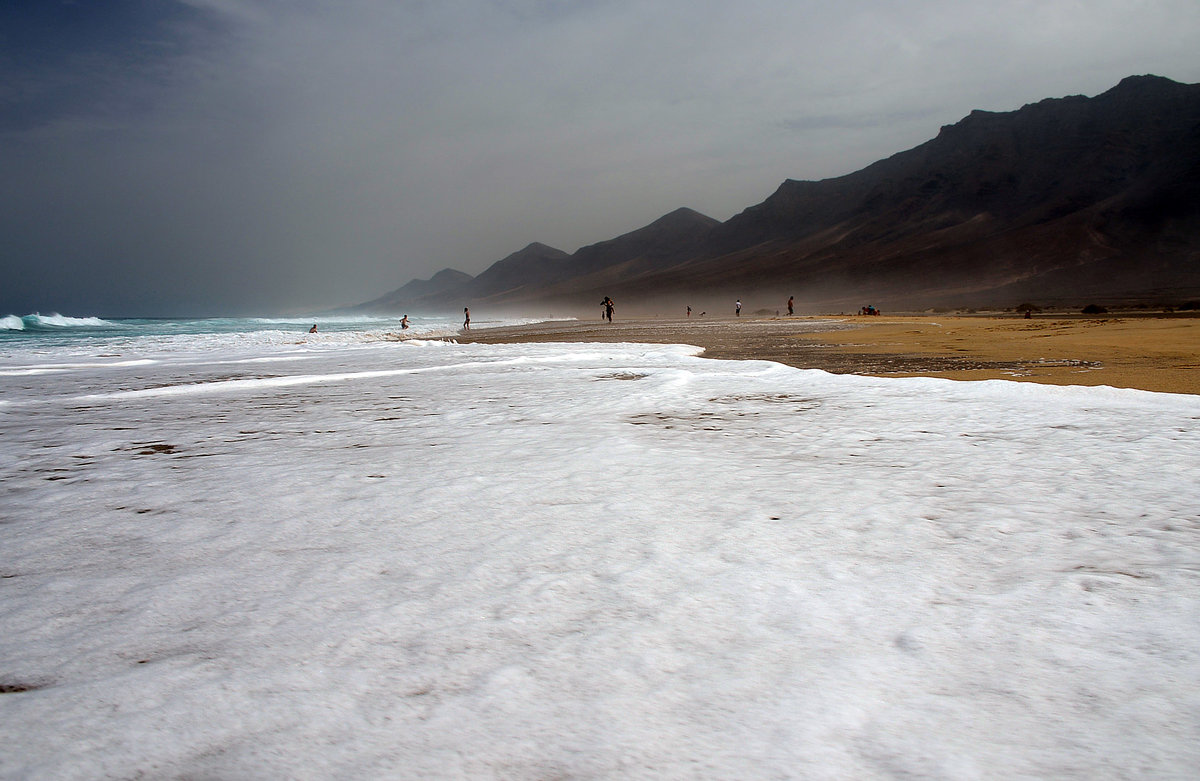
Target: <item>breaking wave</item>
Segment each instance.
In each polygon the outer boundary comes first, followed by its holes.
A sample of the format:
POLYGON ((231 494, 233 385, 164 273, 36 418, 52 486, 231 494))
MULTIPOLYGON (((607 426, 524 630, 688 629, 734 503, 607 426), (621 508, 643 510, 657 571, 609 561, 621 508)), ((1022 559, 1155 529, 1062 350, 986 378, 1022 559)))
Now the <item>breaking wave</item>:
POLYGON ((9 315, 0 318, 0 331, 55 331, 72 328, 83 327, 91 328, 109 326, 114 324, 100 318, 92 317, 71 317, 58 314, 51 314, 43 315, 38 313, 23 316, 9 315))

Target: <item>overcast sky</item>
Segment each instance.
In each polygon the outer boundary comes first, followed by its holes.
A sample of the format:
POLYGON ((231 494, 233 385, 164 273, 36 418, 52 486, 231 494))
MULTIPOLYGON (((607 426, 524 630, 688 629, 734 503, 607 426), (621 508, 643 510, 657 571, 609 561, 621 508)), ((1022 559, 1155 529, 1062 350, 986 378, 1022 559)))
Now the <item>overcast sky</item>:
POLYGON ((474 274, 535 240, 569 251, 643 226, 682 205, 723 220, 768 197, 783 180, 839 176, 927 140, 974 108, 1004 112, 1047 97, 1102 93, 1127 75, 1152 73, 1184 82, 1200 82, 1200 4, 1193 0, 871 0, 867 2, 554 0, 5 0, 0 11, 0 315, 55 311, 70 315, 265 314, 360 302, 449 266, 474 274))

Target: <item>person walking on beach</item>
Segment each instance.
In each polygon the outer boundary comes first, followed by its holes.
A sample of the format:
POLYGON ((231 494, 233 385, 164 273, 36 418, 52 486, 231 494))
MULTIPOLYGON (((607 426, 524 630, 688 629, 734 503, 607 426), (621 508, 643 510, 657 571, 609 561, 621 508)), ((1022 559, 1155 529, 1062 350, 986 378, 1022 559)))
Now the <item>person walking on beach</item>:
POLYGON ((611 324, 614 308, 614 303, 610 297, 606 296, 601 303, 604 308, 604 318, 611 324))
POLYGON ((692 310, 692 309, 689 304, 686 309, 687 317, 691 318, 692 310))
POLYGON ((740 317, 740 313, 742 306, 740 299, 735 302, 735 316, 740 317))
POLYGON ((464 307, 464 321, 463 330, 470 330, 470 315, 469 308, 464 307))
POLYGON ((794 314, 794 297, 790 295, 787 303, 788 315, 791 316, 794 314))

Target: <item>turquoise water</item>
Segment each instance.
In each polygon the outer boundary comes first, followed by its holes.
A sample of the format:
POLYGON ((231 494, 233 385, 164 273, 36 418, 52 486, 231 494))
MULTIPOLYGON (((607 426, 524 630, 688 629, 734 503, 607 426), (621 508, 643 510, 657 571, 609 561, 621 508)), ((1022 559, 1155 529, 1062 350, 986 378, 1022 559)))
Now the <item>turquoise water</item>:
MULTIPOLYGON (((305 333, 315 324, 321 330, 343 332, 385 327, 400 328, 400 318, 356 317, 224 318, 179 319, 171 318, 121 318, 73 317, 58 315, 31 314, 23 316, 10 315, 0 318, 0 338, 21 338, 44 339, 51 336, 66 339, 99 338, 119 336, 166 336, 254 332, 259 331, 294 331, 305 333)), ((433 318, 440 326, 452 322, 447 318, 433 318)))
MULTIPOLYGON (((400 317, 356 316, 328 316, 240 318, 108 318, 31 314, 23 316, 11 315, 0 318, 0 358, 10 361, 105 354, 110 356, 248 350, 303 346, 309 348, 334 347, 388 340, 422 338, 452 338, 460 332, 461 320, 455 316, 412 316, 407 329, 403 328, 400 317), (318 332, 309 333, 314 324, 318 332)), ((530 320, 510 319, 490 321, 480 318, 473 325, 480 327, 516 324, 530 320)))

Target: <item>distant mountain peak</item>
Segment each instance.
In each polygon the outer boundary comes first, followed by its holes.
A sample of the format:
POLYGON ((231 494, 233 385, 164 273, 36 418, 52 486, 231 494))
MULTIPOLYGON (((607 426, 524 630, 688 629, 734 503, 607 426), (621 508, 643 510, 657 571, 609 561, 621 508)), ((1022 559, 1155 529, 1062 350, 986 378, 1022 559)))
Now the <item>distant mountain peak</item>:
POLYGON ((434 287, 451 284, 459 284, 474 278, 469 274, 455 269, 447 268, 439 271, 432 276, 428 282, 434 287))
POLYGON ((379 312, 394 311, 408 307, 422 299, 439 295, 467 284, 473 279, 472 275, 453 269, 447 268, 436 273, 428 280, 414 279, 402 286, 385 294, 380 297, 354 307, 358 311, 379 312))
POLYGON ((654 221, 648 227, 683 224, 693 225, 700 224, 706 224, 717 225, 719 221, 688 207, 679 207, 654 221))
POLYGON ((530 255, 558 255, 565 256, 568 254, 563 251, 540 242, 532 242, 521 249, 511 254, 505 259, 530 255))
POLYGON ((1177 88, 1187 86, 1168 78, 1151 74, 1133 75, 1124 78, 1115 86, 1107 91, 1110 92, 1133 89, 1143 90, 1149 88, 1177 88))

